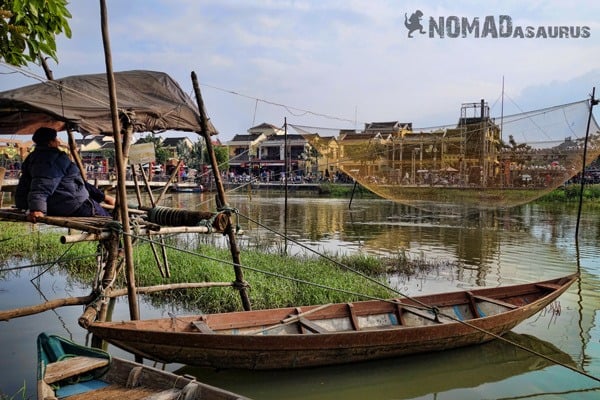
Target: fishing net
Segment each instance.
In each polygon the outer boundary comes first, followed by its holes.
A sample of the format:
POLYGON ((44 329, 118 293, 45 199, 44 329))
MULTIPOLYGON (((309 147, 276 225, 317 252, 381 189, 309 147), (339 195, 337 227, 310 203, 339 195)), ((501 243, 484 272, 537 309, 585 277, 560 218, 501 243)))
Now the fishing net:
POLYGON ((502 117, 490 117, 487 102, 463 104, 458 122, 451 125, 417 129, 410 123, 393 122, 365 124, 364 131, 327 129, 295 125, 290 125, 309 142, 310 148, 305 154, 317 153, 307 159, 306 168, 326 180, 355 182, 386 199, 414 206, 436 206, 453 204, 481 208, 509 207, 529 202, 570 181, 577 181, 582 170, 586 147, 586 165, 594 160, 600 155, 600 128, 592 116, 586 145, 586 130, 590 113, 590 101, 583 101, 502 117))

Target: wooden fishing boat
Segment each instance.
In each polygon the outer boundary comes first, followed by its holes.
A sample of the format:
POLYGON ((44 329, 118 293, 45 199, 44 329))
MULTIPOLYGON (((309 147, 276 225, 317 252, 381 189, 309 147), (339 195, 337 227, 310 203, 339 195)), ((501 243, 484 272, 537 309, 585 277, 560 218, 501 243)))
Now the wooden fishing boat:
POLYGON ((67 398, 71 400, 136 399, 158 400, 181 399, 191 400, 208 399, 230 400, 247 398, 228 391, 196 381, 193 377, 179 375, 112 356, 102 350, 79 345, 59 336, 43 333, 38 336, 38 400, 51 400, 67 398))
POLYGON ((218 368, 271 369, 306 367, 347 363, 443 350, 486 342, 506 333, 553 302, 577 279, 577 274, 541 282, 501 287, 476 289, 384 301, 378 300, 261 310, 118 322, 94 322, 87 327, 89 331, 117 347, 152 360, 218 368))

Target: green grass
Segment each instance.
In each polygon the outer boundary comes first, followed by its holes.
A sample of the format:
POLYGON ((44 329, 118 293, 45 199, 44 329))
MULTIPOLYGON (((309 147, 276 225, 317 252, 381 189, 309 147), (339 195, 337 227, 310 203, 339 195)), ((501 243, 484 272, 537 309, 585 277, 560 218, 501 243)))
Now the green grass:
POLYGON ((356 189, 353 185, 342 185, 331 183, 322 183, 319 187, 319 194, 335 198, 342 198, 354 196, 358 198, 377 198, 378 196, 369 190, 365 188, 361 185, 356 185, 356 189))
MULTIPOLYGON (((541 197, 538 201, 543 202, 574 202, 579 201, 581 190, 581 186, 578 184, 572 184, 568 185, 565 185, 541 197)), ((600 184, 594 184, 592 185, 585 185, 583 192, 583 199, 590 201, 600 201, 600 184)))
POLYGON ((22 399, 24 399, 22 400, 34 398, 27 394, 27 388, 25 382, 22 387, 13 395, 12 396, 7 394, 3 393, 1 387, 0 390, 0 400, 13 400, 22 399))
MULTIPOLYGON (((249 284, 248 293, 254 309, 364 300, 360 294, 378 298, 391 298, 395 294, 385 287, 386 266, 376 258, 362 255, 341 257, 337 263, 315 257, 290 257, 258 250, 243 250, 241 257, 245 280, 249 284), (339 265, 344 264, 369 276, 369 280, 346 269, 339 265)), ((140 240, 134 248, 135 279, 137 287, 171 283, 194 282, 233 282, 235 278, 229 250, 172 237, 165 241, 170 246, 184 248, 185 252, 167 247, 167 254, 171 275, 168 279, 161 276, 149 244, 140 240)), ((25 257, 34 264, 62 257, 65 262, 59 264, 72 278, 84 284, 89 284, 94 281, 96 270, 95 258, 81 258, 95 254, 97 246, 95 242, 78 243, 73 245, 60 245, 59 240, 62 233, 54 229, 32 230, 32 225, 19 223, 3 223, 2 247, 5 257, 25 257)), ((217 287, 213 288, 189 289, 165 292, 146 296, 152 304, 161 305, 168 303, 190 310, 200 310, 204 312, 222 312, 242 309, 239 293, 230 287, 217 287)), ((120 274, 114 287, 125 287, 124 274, 120 274)))

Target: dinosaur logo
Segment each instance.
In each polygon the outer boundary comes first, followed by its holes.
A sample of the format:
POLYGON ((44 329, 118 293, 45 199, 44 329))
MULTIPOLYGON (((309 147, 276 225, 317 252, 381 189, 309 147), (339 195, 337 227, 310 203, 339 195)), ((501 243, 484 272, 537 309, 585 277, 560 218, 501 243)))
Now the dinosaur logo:
POLYGON ((419 33, 423 34, 427 33, 423 29, 421 22, 423 15, 422 11, 416 10, 411 16, 410 18, 407 17, 407 13, 405 13, 405 21, 404 23, 407 29, 409 30, 408 35, 409 38, 413 38, 412 33, 419 30, 419 33))

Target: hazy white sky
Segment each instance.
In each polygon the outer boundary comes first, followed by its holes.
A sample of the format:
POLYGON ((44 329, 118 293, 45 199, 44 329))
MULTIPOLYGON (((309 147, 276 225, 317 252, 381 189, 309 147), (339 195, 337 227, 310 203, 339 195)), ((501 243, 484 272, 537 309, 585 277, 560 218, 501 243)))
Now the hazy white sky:
MULTIPOLYGON (((164 71, 176 79, 187 93, 192 94, 190 71, 197 73, 208 112, 223 142, 263 122, 282 126, 285 118, 292 124, 337 128, 362 128, 365 122, 398 120, 422 127, 454 123, 458 120, 461 103, 486 99, 492 108, 492 115, 500 115, 503 77, 505 83, 504 112, 510 113, 587 99, 594 86, 600 86, 600 2, 596 0, 582 1, 460 1, 305 0, 289 1, 265 0, 107 0, 114 70, 146 69, 164 71), (479 19, 481 35, 488 15, 500 26, 500 15, 509 15, 513 26, 502 28, 516 34, 516 27, 532 27, 537 36, 539 27, 573 27, 589 37, 569 38, 476 38, 471 32, 465 37, 429 37, 429 19, 449 21, 452 34, 456 21, 479 19), (411 39, 403 22, 417 10, 421 10, 425 34, 414 32, 411 39)), ((72 75, 105 72, 98 1, 72 1, 70 5, 72 39, 58 39, 59 65, 51 63, 55 78, 72 75)), ((0 66, 0 91, 38 82, 0 66)), ((43 77, 42 69, 33 64, 28 70, 43 77)))

